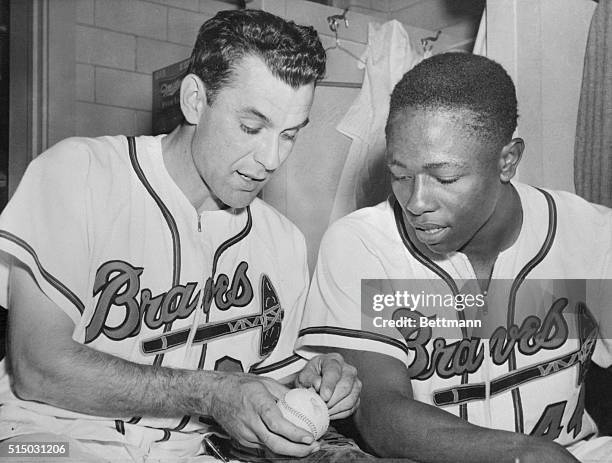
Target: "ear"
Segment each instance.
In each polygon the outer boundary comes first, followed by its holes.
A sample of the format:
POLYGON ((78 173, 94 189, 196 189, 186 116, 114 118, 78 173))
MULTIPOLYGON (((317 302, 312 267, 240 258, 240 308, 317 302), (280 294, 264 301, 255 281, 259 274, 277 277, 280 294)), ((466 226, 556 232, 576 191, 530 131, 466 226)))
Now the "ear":
POLYGON ((181 110, 185 119, 188 124, 195 125, 199 123, 202 113, 207 102, 205 85, 197 75, 190 73, 182 79, 180 90, 180 102, 181 110))
POLYGON ((518 165, 521 159, 524 148, 524 141, 520 138, 515 138, 502 148, 499 159, 500 179, 503 183, 507 183, 515 176, 518 165))

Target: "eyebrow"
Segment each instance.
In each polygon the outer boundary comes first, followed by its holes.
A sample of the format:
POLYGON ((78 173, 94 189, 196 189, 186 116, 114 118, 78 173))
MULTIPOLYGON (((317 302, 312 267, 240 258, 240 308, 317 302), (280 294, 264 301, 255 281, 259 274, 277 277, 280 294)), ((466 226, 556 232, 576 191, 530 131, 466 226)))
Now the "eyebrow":
MULTIPOLYGON (((426 170, 432 170, 445 167, 455 167, 462 168, 466 166, 466 164, 461 162, 453 162, 447 161, 449 162, 441 162, 427 163, 422 167, 426 170)), ((397 166, 403 168, 408 167, 399 160, 393 159, 387 164, 390 166, 397 166)))
POLYGON ((462 168, 466 166, 466 164, 462 162, 437 162, 435 163, 428 163, 423 166, 425 170, 432 170, 445 167, 455 167, 462 168))
POLYGON ((240 112, 248 116, 253 116, 261 120, 266 124, 270 124, 271 122, 269 118, 265 115, 256 109, 252 107, 249 107, 240 112))
MULTIPOLYGON (((248 116, 253 116, 259 119, 267 125, 271 125, 271 120, 265 115, 256 109, 257 108, 249 107, 242 111, 242 113, 248 116)), ((306 126, 311 121, 307 118, 296 126, 285 129, 285 131, 299 130, 306 126)))
POLYGON ((407 167, 403 163, 395 159, 392 159, 387 162, 388 166, 396 166, 404 168, 407 167))

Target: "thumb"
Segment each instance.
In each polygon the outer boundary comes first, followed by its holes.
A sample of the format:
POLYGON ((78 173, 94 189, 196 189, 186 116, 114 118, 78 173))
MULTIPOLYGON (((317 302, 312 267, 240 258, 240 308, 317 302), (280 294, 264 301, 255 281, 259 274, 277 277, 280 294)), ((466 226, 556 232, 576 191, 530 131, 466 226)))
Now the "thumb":
POLYGON ((313 387, 318 393, 321 386, 322 379, 321 374, 320 357, 315 357, 309 361, 303 369, 299 374, 296 379, 296 386, 306 388, 313 387))
POLYGON ((321 381, 322 381, 320 376, 313 377, 309 375, 302 380, 299 376, 296 382, 296 387, 305 388, 313 388, 318 393, 320 390, 321 385, 321 381))
POLYGON ((274 380, 267 380, 264 384, 273 397, 274 396, 277 401, 284 397, 284 396, 290 389, 284 385, 274 380))

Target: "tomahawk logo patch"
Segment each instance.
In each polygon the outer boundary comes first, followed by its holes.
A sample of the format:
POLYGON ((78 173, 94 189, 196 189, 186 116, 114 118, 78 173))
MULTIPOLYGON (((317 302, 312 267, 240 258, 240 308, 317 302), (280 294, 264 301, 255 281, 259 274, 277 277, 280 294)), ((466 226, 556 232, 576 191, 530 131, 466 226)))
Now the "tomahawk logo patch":
POLYGON ((277 344, 281 333, 282 323, 284 313, 277 294, 268 276, 262 273, 260 284, 260 288, 262 312, 262 316, 265 324, 262 330, 262 337, 260 345, 260 356, 267 356, 274 348, 277 344))

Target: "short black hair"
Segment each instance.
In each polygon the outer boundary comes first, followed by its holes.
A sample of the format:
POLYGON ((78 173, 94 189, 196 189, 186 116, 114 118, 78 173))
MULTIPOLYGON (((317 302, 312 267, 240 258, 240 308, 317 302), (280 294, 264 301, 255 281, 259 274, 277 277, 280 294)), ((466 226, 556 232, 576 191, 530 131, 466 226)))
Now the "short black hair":
POLYGON ((199 76, 205 84, 208 103, 212 104, 219 91, 231 82, 233 70, 240 60, 248 55, 257 56, 263 60, 273 75, 294 88, 318 81, 323 78, 325 73, 326 55, 317 33, 313 27, 298 25, 267 12, 260 10, 235 10, 221 11, 202 25, 192 52, 189 72, 199 76))
POLYGON ((436 55, 424 60, 405 73, 392 92, 386 130, 388 136, 391 123, 396 116, 409 108, 431 110, 467 111, 470 117, 465 118, 465 124, 477 133, 504 143, 510 141, 517 124, 518 113, 515 88, 511 78, 500 64, 486 57, 467 53, 450 52, 436 55))

